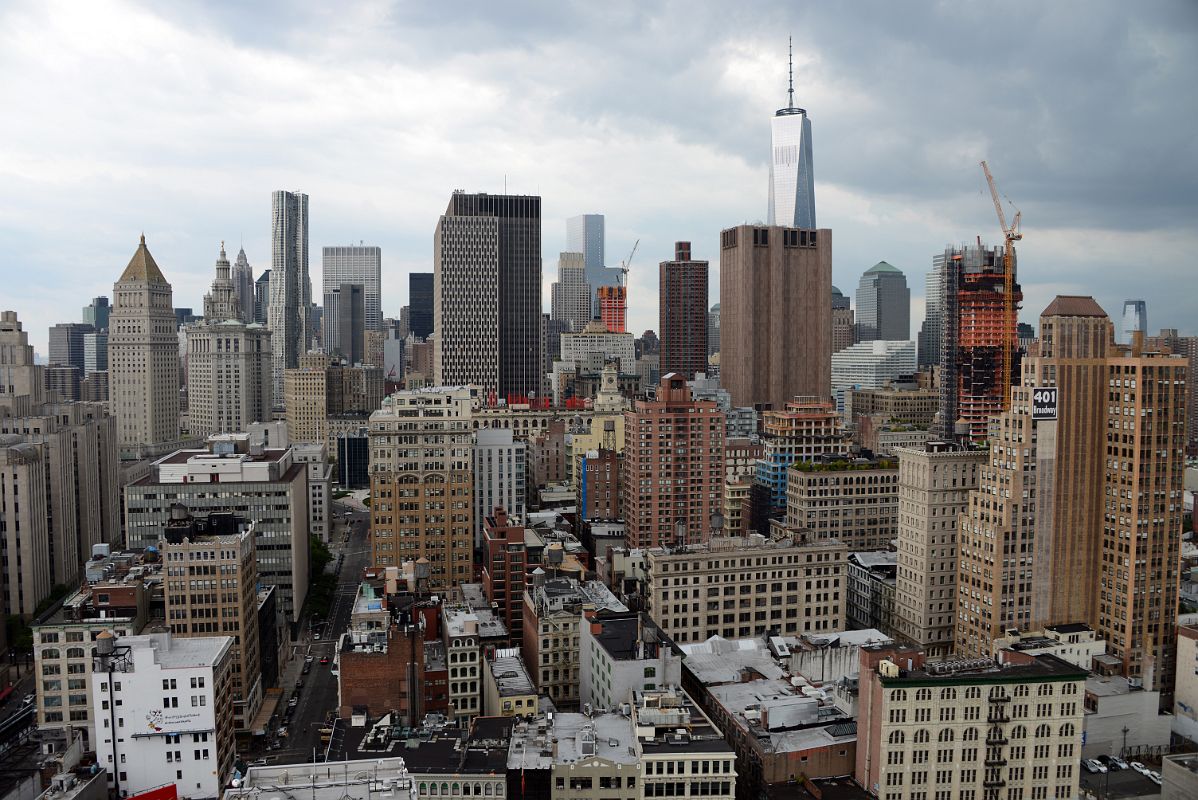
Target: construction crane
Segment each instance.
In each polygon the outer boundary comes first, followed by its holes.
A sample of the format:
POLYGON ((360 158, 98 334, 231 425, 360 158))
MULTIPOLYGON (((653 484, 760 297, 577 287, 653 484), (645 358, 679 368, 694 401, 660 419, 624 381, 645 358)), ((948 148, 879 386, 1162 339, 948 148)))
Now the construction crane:
POLYGON ((987 163, 984 159, 981 163, 1005 240, 1005 247, 1003 259, 1004 269, 1004 336, 1007 340, 1002 348, 1002 380, 1007 384, 1004 388, 1002 398, 1002 409, 1007 411, 1010 401, 1009 384, 1013 381, 1012 374, 1014 353, 1018 345, 1016 314, 1016 306, 1014 296, 1014 243, 1022 239, 1021 225, 1021 212, 1017 208, 1012 222, 1008 227, 1000 196, 987 163))
POLYGON ((627 259, 621 262, 619 281, 620 286, 627 288, 627 278, 631 262, 639 245, 639 237, 635 242, 633 247, 627 259))

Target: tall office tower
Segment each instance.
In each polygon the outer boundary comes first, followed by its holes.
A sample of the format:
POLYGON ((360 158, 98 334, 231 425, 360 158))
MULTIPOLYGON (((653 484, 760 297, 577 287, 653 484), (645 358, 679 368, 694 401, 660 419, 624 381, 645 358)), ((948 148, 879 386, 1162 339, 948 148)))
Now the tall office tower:
POLYGON ((721 317, 721 384, 732 393, 733 405, 782 409, 795 396, 828 397, 830 392, 831 334, 831 309, 832 235, 830 229, 813 230, 742 225, 721 232, 720 285, 721 317))
POLYGON ((309 350, 312 334, 310 322, 311 288, 308 269, 308 195, 296 192, 277 191, 272 194, 272 264, 270 284, 270 300, 267 324, 272 333, 274 398, 283 397, 283 371, 297 366, 299 358, 309 350))
POLYGON ((264 691, 259 644, 258 591, 255 539, 249 520, 229 513, 211 513, 204 517, 193 517, 183 505, 173 505, 161 545, 162 560, 166 567, 163 588, 166 621, 176 640, 224 634, 233 637, 233 712, 236 731, 249 735, 263 702, 264 691), (219 576, 219 591, 196 591, 195 577, 202 575, 219 576))
POLYGON ((1187 421, 1186 425, 1187 449, 1192 452, 1198 444, 1198 336, 1180 336, 1176 328, 1162 328, 1158 336, 1145 339, 1146 349, 1172 353, 1183 356, 1187 361, 1189 367, 1187 382, 1187 421))
POLYGON ((860 280, 856 295, 856 334, 858 342, 881 340, 908 340, 910 336, 910 293, 905 276, 900 270, 883 261, 866 271, 860 280))
POLYGON ((515 516, 523 517, 525 512, 527 448, 527 441, 515 439, 511 428, 478 428, 471 450, 474 481, 473 501, 475 526, 474 547, 482 547, 485 518, 495 513, 496 508, 502 508, 515 516))
POLYGON ((84 357, 84 365, 83 372, 85 376, 95 372, 103 372, 108 370, 108 332, 101 332, 85 334, 83 343, 84 357))
POLYGON ((371 415, 369 426, 372 510, 370 531, 371 563, 377 566, 399 566, 405 561, 426 558, 430 563, 430 588, 443 591, 470 580, 474 538, 471 417, 476 395, 467 387, 438 387, 394 393, 384 401, 383 408, 371 415))
POLYGON ((242 432, 253 422, 268 422, 272 419, 273 395, 271 331, 256 323, 246 323, 240 320, 242 308, 231 273, 230 266, 222 243, 210 292, 204 296, 204 321, 187 326, 189 431, 192 436, 205 437, 213 434, 242 432))
POLYGON ((586 279, 584 257, 583 253, 561 252, 558 261, 558 279, 551 287, 551 319, 568 322, 571 331, 580 331, 592 320, 592 290, 586 279))
POLYGON ((110 319, 109 355, 111 409, 117 419, 118 443, 122 454, 135 457, 142 452, 154 452, 179 440, 179 398, 180 390, 179 347, 171 287, 148 250, 143 234, 136 252, 114 286, 114 301, 110 319))
POLYGON ((816 229, 816 224, 812 152, 812 138, 811 123, 805 110, 794 106, 793 67, 791 63, 787 107, 777 111, 771 121, 771 147, 769 195, 767 221, 771 226, 816 229))
MULTIPOLYGON (((600 214, 582 214, 567 219, 566 251, 584 254, 585 278, 593 294, 602 286, 617 286, 618 270, 605 268, 605 217, 600 214)), ((591 317, 598 316, 597 297, 592 307, 591 317)))
POLYGON ((948 253, 934 256, 932 269, 925 275, 925 318, 918 333, 917 346, 918 367, 922 369, 941 365, 944 289, 944 277, 946 273, 946 255, 952 255, 950 250, 948 253))
POLYGON ((435 235, 434 311, 435 345, 435 382, 441 385, 475 385, 502 398, 536 395, 541 389, 541 198, 536 196, 469 194, 456 190, 438 222, 435 235))
MULTIPOLYGON (((943 265, 940 376, 941 403, 938 435, 953 439, 959 422, 974 442, 982 442, 988 437, 988 421, 1002 410, 1006 393, 1018 374, 1018 352, 1011 352, 1011 375, 1002 375, 1003 348, 1014 349, 1015 333, 1006 323, 1006 298, 1003 248, 968 245, 961 248, 947 248, 939 260, 943 265)), ((1017 309, 1023 297, 1019 284, 1015 281, 1013 303, 1017 309)))
POLYGON ((696 373, 707 373, 707 361, 708 262, 691 260, 691 242, 675 242, 675 260, 661 262, 659 266, 659 327, 661 339, 660 367, 662 374, 676 373, 683 376, 685 380, 692 380, 696 373))
POLYGON ((86 335, 95 332, 95 328, 89 324, 79 323, 60 323, 50 327, 49 332, 49 364, 54 365, 75 367, 81 376, 84 372, 85 366, 84 340, 86 335))
POLYGON ((627 540, 630 547, 652 547, 705 542, 712 536, 712 516, 721 510, 724 475, 724 416, 715 401, 693 400, 685 376, 668 374, 662 377, 656 400, 637 400, 633 409, 625 412, 625 441, 631 443, 625 448, 623 472, 621 476, 622 508, 627 524, 627 540))
POLYGON ((924 650, 929 657, 945 657, 952 652, 957 597, 958 519, 967 509, 969 492, 977 488, 979 474, 989 460, 989 451, 941 442, 930 442, 922 447, 901 447, 894 450, 899 463, 898 504, 898 566, 896 582, 894 619, 897 634, 924 650))
MULTIPOLYGON (((1177 564, 1180 558, 1184 492, 1187 361, 1182 357, 1141 350, 1138 338, 1108 359, 1106 377, 1100 392, 1099 408, 1106 407, 1104 451, 1099 463, 1106 471, 1101 493, 1104 505, 1100 555, 1090 556, 1099 567, 1098 579, 1089 587, 1097 596, 1096 630, 1108 643, 1108 654, 1122 660, 1124 676, 1141 679, 1146 690, 1159 690, 1170 701, 1176 677, 1176 629, 1178 598, 1177 564)), ((1041 327, 1042 341, 1052 335, 1041 327)))
POLYGON ((109 298, 105 296, 100 296, 93 299, 91 303, 82 309, 82 322, 92 326, 97 331, 106 331, 108 327, 109 316, 111 308, 109 302, 109 298))
POLYGON ((264 325, 268 324, 269 316, 270 290, 270 269, 265 269, 255 282, 254 287, 254 310, 252 321, 264 325))
POLYGON ((234 286, 234 292, 239 309, 239 321, 246 323, 255 322, 255 284, 252 267, 249 263, 244 248, 241 248, 231 269, 231 276, 234 286))
POLYGON ((357 283, 343 283, 331 290, 326 290, 324 296, 324 313, 322 318, 324 333, 324 349, 327 354, 343 358, 351 365, 365 363, 366 305, 366 295, 364 287, 357 283))
POLYGON ((409 332, 423 340, 432 335, 434 328, 434 273, 409 273, 409 332))
POLYGON ((41 599, 51 593, 48 521, 50 517, 47 494, 48 476, 52 471, 45 448, 24 441, 13 444, 3 441, 0 445, 0 540, 4 555, 4 571, 0 596, 5 614, 24 614, 32 616, 41 599))
POLYGON ((627 286, 601 286, 596 291, 596 302, 599 312, 599 318, 607 329, 614 333, 625 333, 627 328, 627 286))
POLYGON ((831 302, 832 338, 832 352, 835 353, 856 343, 856 336, 854 324, 854 313, 851 308, 850 300, 835 286, 833 286, 831 302))
POLYGON ((1147 338, 1148 332, 1146 300, 1125 300, 1123 306, 1122 319, 1120 327, 1120 343, 1130 345, 1136 332, 1147 338))
POLYGON ((1011 408, 991 421, 990 463, 983 470, 961 521, 958 590, 957 652, 967 655, 989 653, 990 642, 1011 627, 1029 631, 1047 624, 1087 621, 1108 643, 1108 653, 1121 660, 1125 677, 1142 679, 1147 688, 1168 693, 1173 682, 1174 622, 1177 594, 1175 565, 1179 559, 1186 363, 1183 358, 1113 344, 1113 325, 1092 297, 1057 297, 1041 315, 1039 351, 1022 364, 1020 384, 1012 388, 1011 408))
POLYGON ((720 303, 715 303, 708 312, 707 323, 708 357, 720 352, 720 303))
MULTIPOLYGON (((362 286, 365 311, 365 330, 382 330, 381 291, 381 248, 377 246, 346 246, 324 247, 322 251, 323 282, 322 293, 326 295, 343 284, 357 284, 362 286)), ((326 312, 329 305, 325 302, 326 312)))

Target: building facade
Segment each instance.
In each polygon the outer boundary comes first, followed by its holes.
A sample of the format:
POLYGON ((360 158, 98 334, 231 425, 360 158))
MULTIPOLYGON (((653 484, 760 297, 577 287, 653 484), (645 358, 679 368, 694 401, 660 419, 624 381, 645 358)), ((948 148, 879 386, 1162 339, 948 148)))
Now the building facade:
MULTIPOLYGON (((377 246, 349 246, 322 247, 322 294, 326 295, 345 283, 363 286, 364 330, 382 330, 383 318, 381 307, 381 248, 377 246)), ((326 314, 328 305, 326 300, 326 314)))
POLYGON ((473 497, 475 526, 474 545, 481 546, 485 519, 498 508, 504 508, 514 515, 522 517, 526 511, 527 443, 522 440, 515 440, 512 430, 503 428, 481 428, 475 434, 471 452, 474 483, 473 497))
POLYGON ((270 271, 267 325, 272 334, 272 369, 274 398, 283 398, 283 371, 298 367, 299 358, 308 351, 312 340, 310 313, 311 299, 311 285, 309 276, 308 195, 299 192, 275 191, 272 195, 272 267, 270 271))
POLYGON ((397 392, 384 401, 382 409, 370 416, 371 486, 371 563, 377 566, 398 566, 404 561, 425 558, 431 563, 430 588, 444 590, 469 579, 474 537, 471 413, 475 398, 471 389, 463 387, 440 387, 397 392))
POLYGON ((793 78, 788 95, 788 107, 777 110, 771 121, 771 151, 767 221, 773 226, 815 229, 816 222, 812 151, 812 133, 811 122, 805 109, 793 106, 793 78))
POLYGON ((204 321, 186 327, 188 358, 188 405, 189 433, 193 436, 205 437, 213 434, 239 432, 252 423, 270 421, 274 403, 273 394, 271 332, 264 327, 242 318, 243 308, 236 295, 236 285, 230 274, 230 266, 222 244, 211 289, 204 299, 204 321))
POLYGON ((879 340, 908 340, 910 336, 910 294, 905 275, 899 270, 883 260, 865 272, 860 280, 856 294, 856 342, 865 342, 879 340))
POLYGON ((434 347, 434 381, 439 385, 475 385, 502 398, 535 396, 541 389, 541 207, 540 197, 454 193, 437 226, 434 239, 434 326, 437 334, 434 347))
POLYGON ((114 305, 110 317, 109 349, 111 411, 117 419, 118 441, 123 456, 152 453, 179 441, 179 403, 180 381, 178 342, 171 287, 148 250, 143 234, 137 250, 114 287, 114 305))
POLYGON ((621 507, 628 524, 628 540, 631 546, 655 546, 672 543, 695 543, 708 540, 712 530, 711 518, 721 509, 724 472, 724 417, 715 402, 693 400, 684 376, 671 374, 663 377, 655 400, 637 400, 633 409, 625 413, 625 441, 621 507))
POLYGON ((720 276, 721 334, 721 384, 732 393, 733 405, 780 409, 788 401, 798 395, 825 397, 830 393, 831 315, 830 305, 832 240, 831 231, 742 225, 721 232, 720 276))
POLYGON ((581 331, 592 319, 592 290, 586 279, 585 257, 583 253, 561 252, 558 261, 558 280, 552 285, 551 318, 568 323, 570 331, 581 331))
POLYGON ((898 498, 898 464, 892 460, 853 459, 841 456, 824 456, 812 461, 797 461, 791 467, 787 486, 786 527, 810 531, 814 537, 839 539, 852 551, 889 549, 897 536, 898 498))
POLYGON ((707 351, 708 261, 691 260, 691 242, 676 242, 674 260, 661 262, 659 266, 659 334, 661 338, 660 365, 663 374, 676 373, 691 381, 699 373, 707 373, 707 351))

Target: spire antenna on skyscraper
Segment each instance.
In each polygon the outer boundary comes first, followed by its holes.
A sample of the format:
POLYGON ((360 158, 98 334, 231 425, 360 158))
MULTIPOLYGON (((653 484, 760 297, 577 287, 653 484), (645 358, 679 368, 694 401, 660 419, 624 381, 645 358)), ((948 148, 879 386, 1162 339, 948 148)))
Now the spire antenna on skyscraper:
POLYGON ((793 37, 788 35, 788 72, 789 76, 788 81, 788 109, 794 109, 793 95, 794 93, 793 84, 793 37))

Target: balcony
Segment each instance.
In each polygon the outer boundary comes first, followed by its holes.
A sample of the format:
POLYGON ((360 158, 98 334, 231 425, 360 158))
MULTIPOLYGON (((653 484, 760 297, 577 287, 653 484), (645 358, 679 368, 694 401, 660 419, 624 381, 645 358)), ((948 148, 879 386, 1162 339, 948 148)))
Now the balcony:
POLYGON ((1000 746, 1008 744, 1008 740, 1004 734, 998 733, 987 735, 986 744, 990 746, 1000 746))
POLYGON ((987 759, 984 763, 986 767, 1002 767, 1007 765, 1007 760, 1002 758, 995 759, 987 759))
POLYGON ((1012 698, 1008 695, 1003 694, 1001 695, 995 695, 993 694, 988 697, 990 703, 1005 703, 1010 702, 1012 698))
POLYGON ((987 718, 987 722, 990 724, 1004 724, 1010 722, 1010 717, 1004 713, 1000 712, 992 712, 987 718))
POLYGON ((1005 780, 998 778, 1000 779, 987 779, 983 781, 983 786, 986 788, 1000 788, 1005 786, 1005 780))

